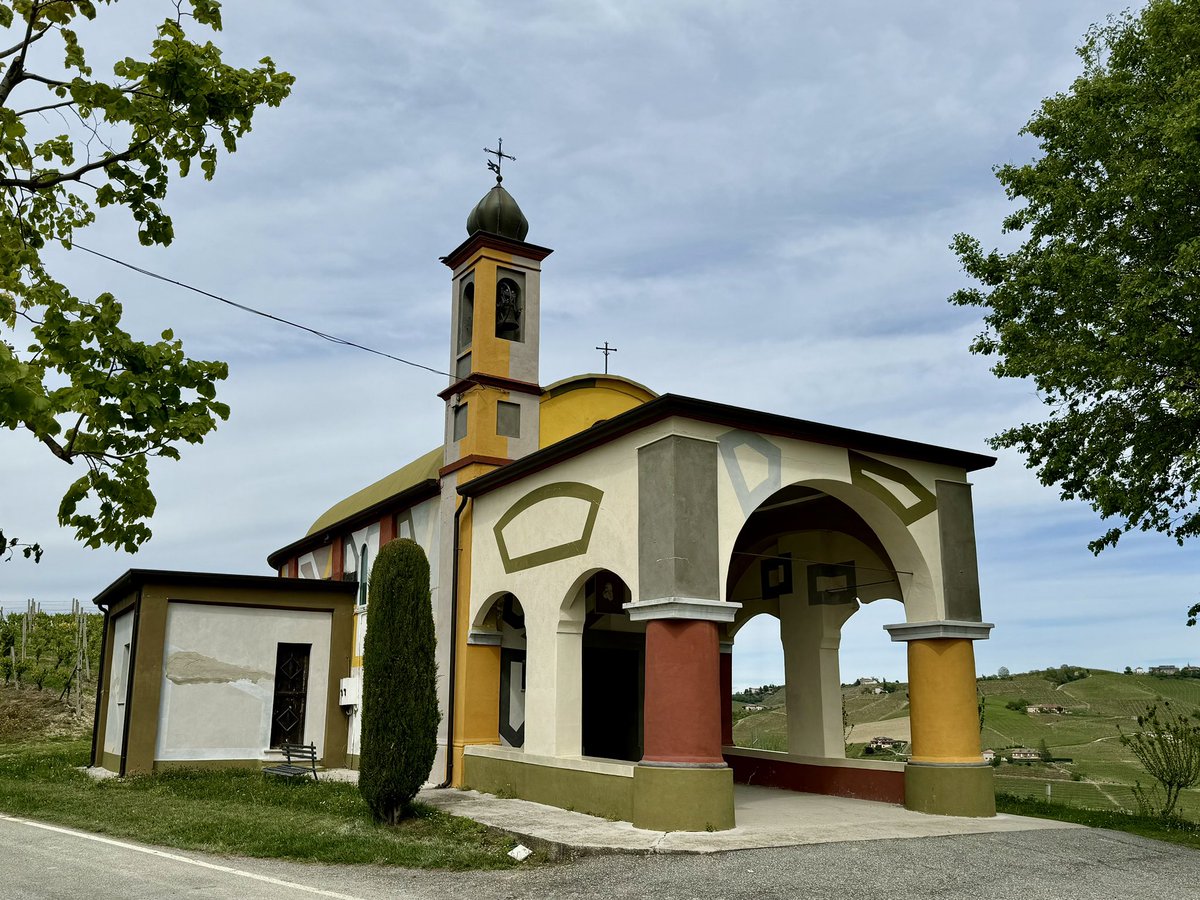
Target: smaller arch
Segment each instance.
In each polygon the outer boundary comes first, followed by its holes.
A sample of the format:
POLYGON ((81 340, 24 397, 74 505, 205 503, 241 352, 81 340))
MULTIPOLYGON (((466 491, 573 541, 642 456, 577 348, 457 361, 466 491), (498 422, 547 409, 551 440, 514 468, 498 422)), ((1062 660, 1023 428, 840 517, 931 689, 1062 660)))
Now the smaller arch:
POLYGON ((779 621, 778 599, 768 600, 745 601, 737 613, 734 620, 726 626, 724 640, 736 641, 737 633, 754 619, 764 615, 770 616, 779 621))
POLYGON ((582 755, 635 761, 642 756, 645 667, 645 622, 631 622, 623 605, 633 599, 628 583, 618 572, 601 567, 592 567, 577 575, 561 602, 558 629, 558 694, 562 702, 557 715, 572 722, 572 735, 582 755))
POLYGON ((627 602, 633 598, 628 586, 630 581, 614 568, 606 566, 594 566, 585 570, 574 579, 563 595, 559 608, 559 621, 560 631, 576 627, 581 631, 585 621, 587 610, 588 594, 587 590, 589 581, 605 571, 611 574, 625 587, 627 602))
POLYGON ((510 592, 496 592, 482 605, 471 626, 468 637, 468 644, 483 649, 498 648, 499 679, 497 728, 501 744, 512 747, 523 747, 525 735, 525 708, 527 645, 524 609, 516 596, 510 592))
POLYGON ((493 593, 480 605, 469 627, 472 632, 479 631, 499 631, 499 622, 500 608, 505 598, 514 596, 510 591, 501 590, 493 593))

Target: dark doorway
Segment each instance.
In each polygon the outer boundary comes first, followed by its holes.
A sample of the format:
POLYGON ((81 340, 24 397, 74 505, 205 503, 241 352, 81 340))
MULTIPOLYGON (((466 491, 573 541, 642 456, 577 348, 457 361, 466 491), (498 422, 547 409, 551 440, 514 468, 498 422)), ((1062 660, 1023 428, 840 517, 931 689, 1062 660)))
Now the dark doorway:
POLYGON ((629 590, 619 577, 609 571, 601 571, 589 579, 585 586, 586 619, 582 645, 582 752, 587 756, 634 761, 640 760, 643 752, 643 710, 645 629, 630 623, 622 605, 629 600, 629 590))
POLYGON ((284 743, 303 743, 309 660, 311 644, 278 643, 277 648, 277 658, 271 726, 270 747, 277 748, 284 743))

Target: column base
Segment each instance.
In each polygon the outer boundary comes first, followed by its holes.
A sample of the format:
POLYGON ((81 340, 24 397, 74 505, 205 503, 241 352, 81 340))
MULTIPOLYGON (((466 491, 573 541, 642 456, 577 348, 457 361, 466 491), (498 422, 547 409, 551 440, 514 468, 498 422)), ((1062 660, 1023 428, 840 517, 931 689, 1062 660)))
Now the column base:
POLYGON ((733 772, 731 768, 646 766, 639 765, 634 768, 633 801, 633 825, 638 828, 659 831, 722 831, 734 828, 733 772))
POLYGON ((988 765, 944 765, 909 762, 904 769, 905 808, 924 813, 968 817, 991 817, 995 815, 995 792, 992 767, 988 765))

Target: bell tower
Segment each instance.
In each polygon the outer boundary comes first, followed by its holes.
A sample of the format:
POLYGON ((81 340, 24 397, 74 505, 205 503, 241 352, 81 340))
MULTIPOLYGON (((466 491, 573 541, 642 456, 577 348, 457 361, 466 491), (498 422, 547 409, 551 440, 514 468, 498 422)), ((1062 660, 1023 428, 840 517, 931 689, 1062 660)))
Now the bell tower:
POLYGON ((452 299, 450 369, 453 383, 439 394, 446 402, 444 475, 458 471, 457 484, 539 449, 539 402, 540 277, 541 261, 553 251, 524 241, 530 225, 514 199, 502 185, 500 166, 504 159, 513 159, 501 150, 491 152, 498 160, 489 163, 497 182, 467 216, 467 239, 442 260, 452 270, 452 299))
POLYGON ((470 588, 469 567, 473 537, 473 504, 457 495, 458 486, 539 449, 541 387, 539 383, 540 295, 540 263, 552 250, 525 242, 529 224, 512 196, 502 187, 501 163, 510 157, 498 148, 490 165, 497 182, 468 214, 466 240, 442 260, 451 271, 450 385, 438 394, 446 403, 443 465, 440 470, 440 492, 440 584, 451 587, 439 593, 436 607, 438 671, 450 673, 438 697, 443 714, 439 742, 449 781, 461 786, 465 746, 498 741, 497 703, 500 686, 500 646, 472 641, 469 628, 470 588))

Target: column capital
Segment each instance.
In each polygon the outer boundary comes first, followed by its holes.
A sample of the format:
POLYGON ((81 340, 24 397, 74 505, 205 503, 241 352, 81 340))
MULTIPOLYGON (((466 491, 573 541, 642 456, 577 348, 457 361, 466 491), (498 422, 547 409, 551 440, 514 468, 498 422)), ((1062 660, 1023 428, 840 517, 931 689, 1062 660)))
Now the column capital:
POLYGON ((484 629, 477 629, 471 628, 468 633, 467 644, 471 646, 500 646, 502 642, 502 636, 499 631, 484 629))
POLYGON ((631 621, 645 621, 659 619, 672 619, 703 620, 721 623, 730 623, 734 621, 737 611, 743 607, 740 603, 708 599, 681 597, 664 597, 655 599, 634 601, 623 605, 631 621))
POLYGON ((892 642, 904 642, 933 639, 953 639, 986 640, 995 624, 989 623, 954 620, 935 620, 933 621, 892 624, 882 626, 889 632, 892 642))

